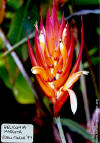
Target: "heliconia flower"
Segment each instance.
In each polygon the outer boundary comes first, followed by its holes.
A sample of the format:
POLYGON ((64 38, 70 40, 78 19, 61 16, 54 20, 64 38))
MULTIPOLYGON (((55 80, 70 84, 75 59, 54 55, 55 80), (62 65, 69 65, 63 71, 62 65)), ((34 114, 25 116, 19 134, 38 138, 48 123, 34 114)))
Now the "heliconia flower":
POLYGON ((65 26, 64 15, 63 13, 61 24, 59 26, 59 24, 54 3, 53 4, 53 8, 51 16, 50 13, 50 8, 48 11, 46 21, 46 27, 45 29, 43 25, 42 16, 41 19, 40 23, 39 32, 37 27, 36 25, 35 32, 35 42, 36 58, 33 52, 30 42, 29 41, 28 33, 27 36, 29 53, 33 68, 31 69, 32 73, 36 75, 37 80, 45 94, 45 95, 49 97, 53 104, 55 117, 56 116, 57 116, 61 108, 69 96, 70 98, 70 103, 73 114, 75 114, 75 113, 77 109, 77 98, 74 91, 73 92, 72 88, 74 84, 79 78, 82 74, 88 75, 87 74, 89 73, 86 71, 78 71, 82 54, 83 44, 84 40, 83 29, 83 22, 81 18, 81 44, 79 53, 75 64, 71 71, 70 71, 72 63, 73 53, 73 49, 74 45, 72 31, 69 30, 69 26, 68 21, 66 25, 65 26))

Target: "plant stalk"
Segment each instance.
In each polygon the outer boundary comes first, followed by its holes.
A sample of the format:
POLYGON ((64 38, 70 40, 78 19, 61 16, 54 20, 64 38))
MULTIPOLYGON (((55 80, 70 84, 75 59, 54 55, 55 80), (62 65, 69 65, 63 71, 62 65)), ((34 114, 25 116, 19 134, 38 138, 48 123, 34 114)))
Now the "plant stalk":
POLYGON ((66 143, 66 141, 62 127, 60 119, 60 116, 56 117, 55 116, 55 121, 57 125, 59 132, 62 143, 66 143))

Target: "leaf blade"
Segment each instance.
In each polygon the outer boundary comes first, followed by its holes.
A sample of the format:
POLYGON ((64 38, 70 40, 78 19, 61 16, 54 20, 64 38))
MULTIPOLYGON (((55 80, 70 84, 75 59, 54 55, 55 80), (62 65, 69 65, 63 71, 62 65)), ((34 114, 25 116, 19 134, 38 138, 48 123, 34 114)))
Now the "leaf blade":
POLYGON ((68 119, 61 119, 62 124, 65 126, 66 126, 73 131, 76 132, 81 135, 85 138, 93 142, 93 143, 97 142, 95 143, 100 143, 94 139, 85 129, 76 122, 72 120, 68 119))

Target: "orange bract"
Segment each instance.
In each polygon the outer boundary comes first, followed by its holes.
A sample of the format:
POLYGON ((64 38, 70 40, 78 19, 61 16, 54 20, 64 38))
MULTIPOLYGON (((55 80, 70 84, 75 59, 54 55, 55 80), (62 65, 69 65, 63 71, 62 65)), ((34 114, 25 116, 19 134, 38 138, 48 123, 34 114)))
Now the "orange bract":
POLYGON ((68 97, 69 96, 70 96, 70 100, 72 112, 75 113, 77 108, 77 99, 75 94, 73 90, 72 89, 73 84, 78 80, 81 74, 86 74, 89 72, 83 71, 78 72, 79 67, 82 54, 83 44, 83 22, 81 18, 81 44, 79 53, 75 64, 70 74, 70 70, 72 63, 73 53, 73 49, 74 45, 72 32, 70 32, 68 22, 65 26, 64 15, 63 13, 61 24, 59 26, 59 24, 54 3, 53 2, 53 6, 52 15, 50 15, 50 8, 48 11, 46 21, 46 29, 44 28, 42 20, 42 16, 41 19, 39 31, 39 33, 37 28, 36 26, 35 33, 35 38, 36 58, 34 55, 29 40, 28 36, 27 34, 29 53, 32 64, 32 73, 35 74, 38 81, 41 87, 45 94, 49 97, 52 102, 54 106, 54 112, 55 116, 57 116, 62 106, 68 97))

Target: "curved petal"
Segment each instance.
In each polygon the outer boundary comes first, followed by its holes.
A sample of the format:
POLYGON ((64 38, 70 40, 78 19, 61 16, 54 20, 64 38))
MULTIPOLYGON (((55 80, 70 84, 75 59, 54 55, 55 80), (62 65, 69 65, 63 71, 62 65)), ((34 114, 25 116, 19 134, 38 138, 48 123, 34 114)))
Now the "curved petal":
POLYGON ((41 16, 40 26, 39 33, 39 37, 41 49, 44 57, 47 65, 49 66, 50 64, 50 66, 53 65, 53 62, 48 50, 47 45, 46 37, 46 33, 43 25, 42 17, 41 16))
POLYGON ((40 45, 38 34, 37 27, 35 30, 35 43, 36 53, 36 57, 39 65, 42 66, 46 68, 45 60, 44 59, 40 45))
POLYGON ((52 36, 54 36, 56 41, 57 41, 59 29, 59 24, 58 20, 55 6, 54 2, 53 1, 53 6, 51 18, 52 28, 53 31, 52 36))
POLYGON ((47 73, 42 67, 38 66, 34 66, 34 68, 33 66, 31 70, 33 74, 38 74, 46 81, 50 80, 49 79, 49 75, 47 73))
POLYGON ((71 109, 74 115, 76 113, 77 107, 77 99, 76 95, 74 91, 70 89, 67 89, 68 93, 69 93, 70 101, 71 109))
POLYGON ((46 21, 46 37, 48 48, 49 51, 51 56, 55 55, 54 54, 55 49, 57 44, 58 35, 59 29, 59 25, 58 21, 55 7, 54 2, 53 4, 52 14, 50 17, 50 8, 48 11, 46 21))
POLYGON ((42 16, 41 19, 40 24, 39 35, 39 39, 40 45, 42 52, 42 53, 44 57, 44 53, 45 43, 45 32, 42 20, 42 16))
POLYGON ((70 35, 69 26, 68 21, 63 31, 62 38, 62 40, 67 50, 67 53, 70 47, 70 41, 71 43, 70 35))
POLYGON ((69 48, 70 49, 66 51, 67 53, 66 52, 67 56, 65 64, 65 66, 63 66, 63 71, 66 72, 69 67, 69 65, 73 64, 72 63, 73 53, 74 44, 72 30, 71 33, 71 38, 69 48))
POLYGON ((27 32, 27 36, 28 46, 28 50, 30 57, 32 65, 33 66, 34 66, 38 65, 35 57, 33 53, 33 52, 29 39, 28 34, 27 32))
POLYGON ((50 8, 49 8, 47 13, 46 22, 46 35, 49 37, 51 37, 52 28, 50 16, 50 8))
POLYGON ((47 46, 51 57, 52 54, 53 49, 54 51, 53 42, 53 36, 52 25, 50 15, 50 9, 49 7, 46 19, 46 34, 47 46), (51 45, 52 45, 52 46, 51 47, 51 45))
POLYGON ((65 91, 73 85, 79 78, 82 74, 86 75, 90 72, 84 71, 80 71, 75 73, 74 73, 70 76, 69 77, 64 85, 62 89, 65 91))
POLYGON ((44 33, 44 28, 43 23, 42 16, 41 16, 39 29, 39 35, 42 30, 44 33))

